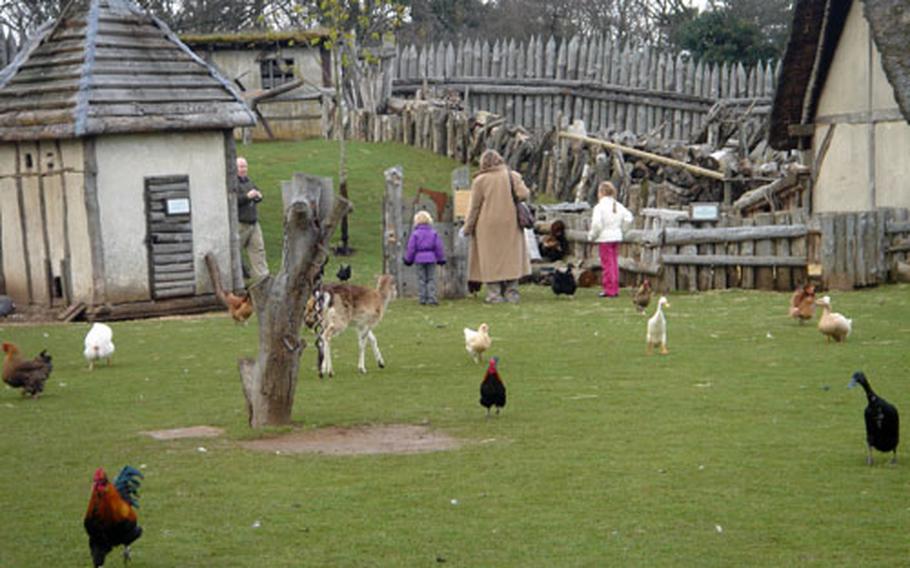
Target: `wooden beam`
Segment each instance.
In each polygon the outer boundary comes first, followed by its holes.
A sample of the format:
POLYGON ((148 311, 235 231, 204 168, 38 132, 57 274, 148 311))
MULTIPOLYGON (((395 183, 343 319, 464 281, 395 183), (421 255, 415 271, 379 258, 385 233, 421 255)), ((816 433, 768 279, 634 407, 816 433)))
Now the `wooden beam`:
POLYGON ((92 304, 103 303, 106 298, 105 279, 104 248, 102 238, 97 178, 98 174, 95 137, 84 138, 84 164, 85 178, 84 196, 86 212, 89 243, 91 252, 92 271, 92 304))
POLYGON ((665 228, 663 241, 665 245, 680 245, 701 244, 724 242, 738 242, 750 240, 767 239, 792 238, 804 237, 808 232, 808 228, 804 225, 763 225, 761 226, 747 226, 720 228, 675 228, 669 227, 665 228))
POLYGON ((790 136, 799 137, 813 137, 815 130, 815 124, 790 124, 787 129, 790 136))
POLYGON ((621 150, 624 154, 636 156, 650 161, 684 169, 694 174, 713 179, 722 181, 726 178, 722 172, 711 170, 655 154, 604 140, 591 137, 574 134, 567 132, 560 132, 558 137, 582 141, 592 144, 596 144, 612 150, 617 149, 621 150))
POLYGON ((890 221, 886 223, 886 228, 885 233, 890 234, 910 232, 910 221, 890 221))
POLYGON ((776 266, 803 267, 807 266, 807 259, 803 257, 766 255, 762 256, 711 255, 685 254, 665 254, 660 257, 663 264, 688 265, 739 266, 761 266, 765 267, 776 266))
POLYGON ((815 124, 874 124, 886 122, 907 122, 900 110, 896 109, 872 110, 861 111, 820 116, 816 116, 814 120, 815 124))

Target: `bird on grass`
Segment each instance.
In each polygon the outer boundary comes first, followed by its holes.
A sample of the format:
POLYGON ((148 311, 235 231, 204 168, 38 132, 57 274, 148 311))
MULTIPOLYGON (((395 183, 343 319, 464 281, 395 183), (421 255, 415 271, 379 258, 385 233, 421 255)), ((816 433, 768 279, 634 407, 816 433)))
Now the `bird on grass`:
POLYGON ((137 523, 138 491, 143 474, 127 464, 120 472, 111 485, 104 469, 99 467, 94 474, 91 497, 84 519, 84 527, 89 537, 89 543, 93 564, 97 568, 103 566, 106 557, 115 546, 124 545, 123 557, 126 564, 131 558, 130 545, 142 535, 142 529, 137 523))
POLYGON ((104 359, 107 361, 107 365, 110 366, 113 353, 115 352, 115 347, 112 341, 112 329, 105 324, 96 322, 91 327, 84 340, 84 356, 89 364, 89 370, 93 370, 96 361, 104 359))
POLYGON ((491 407, 495 406, 497 416, 506 404, 506 388, 498 373, 497 366, 499 358, 494 356, 490 360, 489 364, 480 387, 480 404, 486 408, 487 412, 487 416, 489 419, 491 407))
POLYGON ((350 264, 342 264, 338 270, 336 274, 337 279, 342 282, 348 281, 352 275, 352 270, 350 264))
POLYGON ((32 360, 21 360, 19 349, 14 343, 4 342, 1 347, 5 354, 2 369, 2 380, 12 388, 21 388, 23 396, 28 395, 34 399, 39 397, 44 390, 44 386, 53 368, 51 356, 44 349, 32 360))
POLYGON ((880 397, 872 390, 866 377, 863 372, 857 371, 853 375, 848 387, 852 388, 859 384, 865 391, 868 403, 864 413, 866 429, 867 448, 868 452, 866 461, 868 465, 873 465, 872 448, 882 452, 893 452, 892 464, 897 463, 897 448, 899 441, 899 416, 897 408, 880 397))
POLYGON ((471 356, 475 363, 479 363, 482 359, 483 353, 490 348, 492 340, 489 334, 489 326, 485 323, 481 323, 479 327, 476 331, 469 328, 464 328, 465 348, 468 354, 471 356))
POLYGON ((570 262, 566 267, 562 269, 558 268, 554 269, 551 284, 551 288, 556 296, 562 295, 573 296, 577 288, 577 284, 573 272, 573 266, 570 262))

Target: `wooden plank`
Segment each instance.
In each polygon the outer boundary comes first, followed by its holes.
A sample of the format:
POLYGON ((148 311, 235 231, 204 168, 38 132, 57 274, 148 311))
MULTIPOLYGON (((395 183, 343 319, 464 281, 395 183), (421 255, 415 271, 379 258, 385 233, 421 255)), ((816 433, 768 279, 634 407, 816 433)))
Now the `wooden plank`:
POLYGON ((849 288, 857 286, 856 267, 857 247, 856 236, 855 238, 858 213, 844 213, 844 230, 842 242, 846 244, 845 250, 844 263, 845 273, 847 280, 845 285, 849 288))
MULTIPOLYGON (((774 273, 773 268, 774 264, 763 262, 758 264, 752 263, 751 266, 758 266, 755 270, 755 283, 756 289, 765 290, 774 290, 774 273)), ((773 240, 765 238, 763 239, 757 239, 755 243, 755 258, 771 258, 773 255, 773 240)), ((768 225, 773 224, 773 215, 769 213, 763 213, 755 216, 756 225, 768 225)))
POLYGON ((885 232, 888 235, 892 235, 898 233, 906 233, 910 232, 910 222, 906 221, 898 221, 889 221, 886 223, 885 232))
POLYGON ((186 262, 184 263, 161 264, 155 266, 155 272, 158 273, 185 272, 194 270, 194 264, 191 262, 186 262))
POLYGON ((178 223, 157 222, 150 224, 149 229, 157 233, 192 233, 192 227, 191 223, 178 223))
POLYGON ((154 253, 151 257, 151 261, 154 265, 159 266, 169 264, 192 262, 194 257, 192 253, 180 253, 170 254, 154 253))
MULTIPOLYGON (((714 265, 707 264, 698 266, 697 273, 698 289, 702 291, 712 290, 714 282, 714 265)), ((698 256, 709 257, 714 256, 715 249, 713 244, 707 243, 697 245, 698 256)), ((715 228, 713 223, 702 223, 701 226, 706 226, 710 228, 715 228)))
MULTIPOLYGON (((775 288, 779 291, 789 291, 793 289, 792 270, 786 267, 778 267, 775 272, 775 288)), ((791 254, 789 238, 777 238, 775 241, 775 250, 777 255, 783 257, 787 257, 791 254)), ((791 215, 787 212, 778 212, 774 214, 774 221, 776 226, 785 226, 789 225, 791 221, 791 215)))
POLYGON ((90 102, 106 102, 119 103, 132 101, 141 102, 179 102, 210 101, 214 102, 221 101, 235 101, 234 97, 227 91, 221 88, 208 86, 201 88, 173 88, 151 89, 109 88, 99 90, 93 90, 90 97, 90 102))
MULTIPOLYGON (((661 257, 663 264, 702 266, 743 266, 760 267, 755 270, 761 270, 765 267, 781 267, 806 266, 806 257, 787 256, 783 257, 774 255, 749 256, 708 254, 672 254, 661 257)), ((766 289, 773 289, 773 274, 768 280, 766 289)))
POLYGON ((183 286, 179 287, 159 289, 155 289, 154 296, 156 299, 173 298, 184 296, 191 296, 195 294, 195 286, 183 286))
POLYGON ((825 288, 831 288, 837 268, 836 267, 836 245, 835 214, 831 213, 823 213, 816 215, 821 233, 821 244, 820 259, 822 266, 822 283, 825 288))
POLYGON ((68 323, 72 321, 81 315, 86 311, 87 307, 84 302, 80 302, 70 305, 59 314, 58 313, 57 319, 68 323))
POLYGON ((152 246, 152 251, 155 255, 155 258, 158 258, 158 255, 164 253, 168 254, 172 253, 189 252, 193 252, 193 246, 191 242, 160 244, 153 242, 152 246))
POLYGON ((858 212, 856 216, 855 234, 853 237, 856 243, 855 264, 855 286, 863 287, 871 284, 869 270, 866 264, 867 252, 869 256, 874 256, 875 251, 867 251, 866 248, 871 243, 867 243, 866 235, 869 231, 869 212, 858 212))
POLYGON ((172 287, 175 285, 180 285, 182 286, 195 284, 195 274, 192 270, 190 271, 163 273, 156 271, 153 279, 155 289, 160 290, 166 287, 172 287))
POLYGON ((97 186, 97 175, 98 171, 95 142, 94 138, 90 137, 85 139, 83 146, 84 150, 84 168, 85 173, 84 196, 88 230, 88 238, 91 250, 92 274, 92 304, 102 303, 106 298, 105 282, 106 274, 105 270, 99 202, 97 186))
POLYGON ((804 224, 792 225, 780 225, 729 227, 701 228, 688 229, 666 228, 663 233, 664 243, 677 245, 688 244, 701 244, 723 242, 737 242, 760 239, 796 238, 807 235, 808 227, 804 224))
MULTIPOLYGON (((742 279, 741 268, 737 266, 729 266, 726 271, 726 284, 728 288, 741 288, 741 281, 742 279)), ((722 247, 715 246, 715 250, 725 251, 725 254, 732 256, 738 256, 740 253, 740 242, 728 242, 722 247)), ((728 215, 724 217, 725 224, 735 227, 741 225, 742 219, 728 215)))
MULTIPOLYGON (((713 268, 713 283, 712 288, 716 290, 723 290, 727 288, 727 269, 721 267, 713 268)), ((714 244, 714 254, 727 254, 726 245, 721 243, 714 244)), ((718 228, 724 228, 728 223, 727 216, 722 216, 717 223, 718 228)))
POLYGON ((833 233, 831 246, 833 247, 833 269, 828 279, 828 287, 835 289, 848 289, 852 288, 852 282, 848 278, 846 266, 847 250, 845 239, 846 235, 845 229, 846 225, 846 219, 845 215, 840 213, 833 216, 833 233))
MULTIPOLYGON (((680 290, 685 290, 691 292, 696 292, 698 288, 697 267, 692 263, 683 263, 689 266, 681 266, 677 271, 677 278, 680 290)), ((667 262, 667 258, 680 257, 693 257, 697 256, 697 247, 694 245, 683 245, 678 248, 679 254, 675 255, 671 254, 663 255, 661 260, 663 265, 672 264, 667 262)), ((680 222, 680 228, 690 228, 694 226, 689 222, 680 222)))
MULTIPOLYGON (((805 235, 791 238, 790 243, 790 256, 803 256, 807 258, 807 266, 808 264, 808 233, 805 235)), ((802 268, 793 268, 791 271, 792 284, 794 288, 806 283, 808 280, 807 270, 802 268)), ((793 211, 791 214, 791 221, 795 224, 804 224, 808 221, 806 213, 801 211, 793 211)))

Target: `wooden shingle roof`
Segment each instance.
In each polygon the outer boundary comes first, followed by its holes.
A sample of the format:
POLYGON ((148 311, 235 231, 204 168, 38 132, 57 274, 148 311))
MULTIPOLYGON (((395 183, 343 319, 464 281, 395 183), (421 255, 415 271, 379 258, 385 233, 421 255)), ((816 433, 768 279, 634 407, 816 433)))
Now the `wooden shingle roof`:
POLYGON ((193 53, 161 20, 147 14, 129 0, 73 0, 58 20, 42 27, 6 69, 0 71, 0 141, 79 137, 110 133, 218 129, 254 125, 256 119, 236 90, 215 69, 193 53))
MULTIPOLYGON (((813 122, 820 96, 853 0, 797 0, 794 9, 794 19, 790 38, 784 58, 772 109, 769 139, 771 146, 778 149, 794 149, 799 139, 789 133, 788 126, 813 122)), ((904 119, 910 122, 910 8, 910 0, 863 0, 863 15, 869 24, 873 40, 882 57, 882 65, 904 119)))

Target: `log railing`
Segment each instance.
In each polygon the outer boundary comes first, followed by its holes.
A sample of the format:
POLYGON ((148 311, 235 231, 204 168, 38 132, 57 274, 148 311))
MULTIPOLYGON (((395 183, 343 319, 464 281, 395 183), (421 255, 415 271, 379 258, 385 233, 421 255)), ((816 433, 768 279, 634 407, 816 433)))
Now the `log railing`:
MULTIPOLYGON (((883 208, 872 211, 817 214, 811 217, 802 212, 763 213, 747 219, 724 215, 715 222, 692 222, 685 211, 644 209, 636 215, 636 228, 625 232, 621 250, 620 266, 624 285, 635 284, 646 275, 660 291, 693 291, 733 288, 788 291, 811 278, 826 288, 849 289, 884 283, 896 279, 910 252, 910 210, 883 208)), ((550 212, 543 206, 538 227, 544 233, 552 220, 561 219, 567 226, 566 236, 574 245, 575 256, 583 258, 586 266, 598 266, 595 250, 587 240, 590 212, 550 212)))

